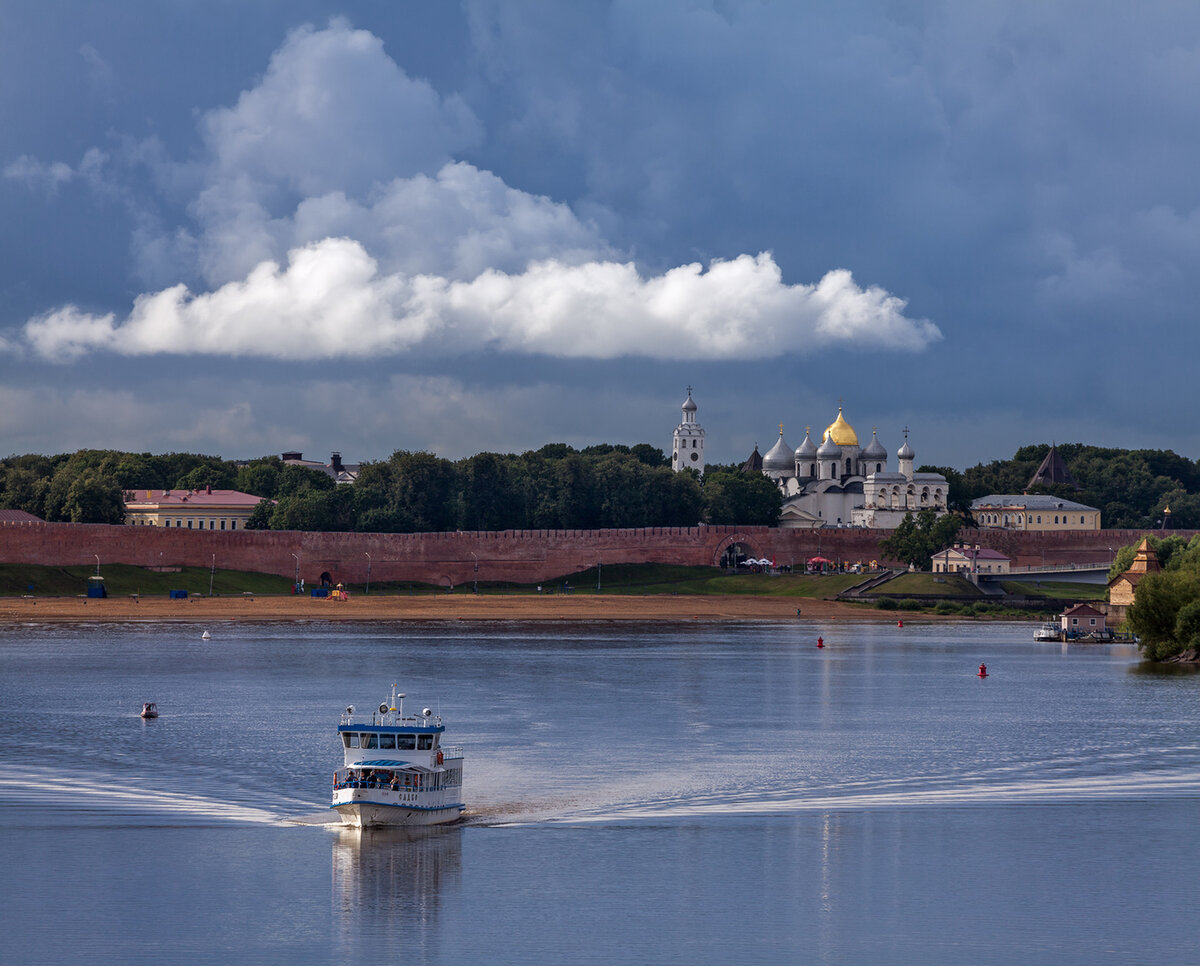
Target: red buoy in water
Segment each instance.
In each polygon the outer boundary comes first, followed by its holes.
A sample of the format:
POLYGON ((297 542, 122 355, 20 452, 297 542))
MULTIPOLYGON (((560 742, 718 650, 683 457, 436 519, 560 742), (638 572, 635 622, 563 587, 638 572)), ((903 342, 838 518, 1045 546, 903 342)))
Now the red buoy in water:
POLYGON ((986 664, 980 663, 978 671, 978 676, 981 678, 986 678, 988 675, 986 664))
POLYGON ((898 620, 897 625, 897 627, 902 628, 903 626, 903 622, 902 620, 898 620))
POLYGON ((824 647, 823 638, 819 637, 818 636, 817 645, 816 643, 817 648, 822 648, 824 647))

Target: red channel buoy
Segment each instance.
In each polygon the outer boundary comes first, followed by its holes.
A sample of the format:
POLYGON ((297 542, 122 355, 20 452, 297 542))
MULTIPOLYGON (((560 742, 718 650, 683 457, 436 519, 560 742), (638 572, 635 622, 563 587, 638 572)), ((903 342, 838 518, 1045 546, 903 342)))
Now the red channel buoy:
POLYGON ((897 627, 902 628, 903 628, 903 622, 902 620, 898 620, 897 625, 897 627))
POLYGON ((986 664, 980 663, 978 671, 978 676, 981 678, 986 678, 988 675, 986 664))
POLYGON ((822 648, 824 647, 823 638, 819 637, 818 636, 817 645, 816 643, 817 648, 822 648))

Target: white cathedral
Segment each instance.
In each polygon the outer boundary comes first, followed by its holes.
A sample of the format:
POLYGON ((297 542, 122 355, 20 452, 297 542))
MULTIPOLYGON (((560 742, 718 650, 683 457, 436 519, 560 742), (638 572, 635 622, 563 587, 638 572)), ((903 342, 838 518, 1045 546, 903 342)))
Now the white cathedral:
MULTIPOLYGON (((841 406, 835 420, 825 429, 820 446, 813 442, 809 428, 800 447, 793 451, 784 440, 782 424, 777 441, 764 458, 756 447, 742 470, 762 472, 777 483, 784 497, 779 526, 783 528, 811 528, 843 526, 895 529, 907 513, 932 508, 940 515, 947 512, 949 485, 943 474, 914 472, 915 455, 908 441, 908 429, 904 430, 905 441, 897 453, 897 471, 888 471, 888 456, 875 431, 866 447, 860 447, 855 429, 845 420, 841 406)), ((689 465, 704 472, 704 430, 696 420, 696 407, 690 386, 682 409, 683 417, 673 436, 672 466, 677 471, 689 465)))

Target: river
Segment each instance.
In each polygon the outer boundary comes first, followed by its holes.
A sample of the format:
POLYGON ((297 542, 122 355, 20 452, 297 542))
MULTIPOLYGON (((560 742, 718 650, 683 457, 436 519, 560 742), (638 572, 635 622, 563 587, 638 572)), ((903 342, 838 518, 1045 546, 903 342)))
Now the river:
POLYGON ((1131 646, 1034 644, 1030 623, 688 623, 219 624, 209 630, 182 624, 8 625, 0 629, 0 833, 7 869, 0 885, 4 962, 359 963, 789 963, 1180 963, 1194 961, 1200 938, 1190 907, 1200 860, 1200 675, 1146 670, 1131 646), (342 757, 334 729, 345 705, 375 706, 396 682, 408 695, 408 709, 430 706, 446 719, 448 742, 465 745, 466 821, 452 828, 420 832, 355 832, 330 825, 328 785, 342 757), (139 719, 142 701, 157 701, 161 718, 139 719))

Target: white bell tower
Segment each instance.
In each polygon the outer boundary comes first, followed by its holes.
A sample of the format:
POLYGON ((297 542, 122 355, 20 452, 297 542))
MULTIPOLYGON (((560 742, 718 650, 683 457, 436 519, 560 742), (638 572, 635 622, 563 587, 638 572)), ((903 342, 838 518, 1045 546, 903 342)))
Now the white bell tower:
POLYGON ((702 475, 705 467, 704 447, 705 431, 696 420, 697 405, 692 398, 692 386, 687 386, 687 398, 682 405, 682 420, 673 433, 672 468, 677 471, 690 467, 702 475))

